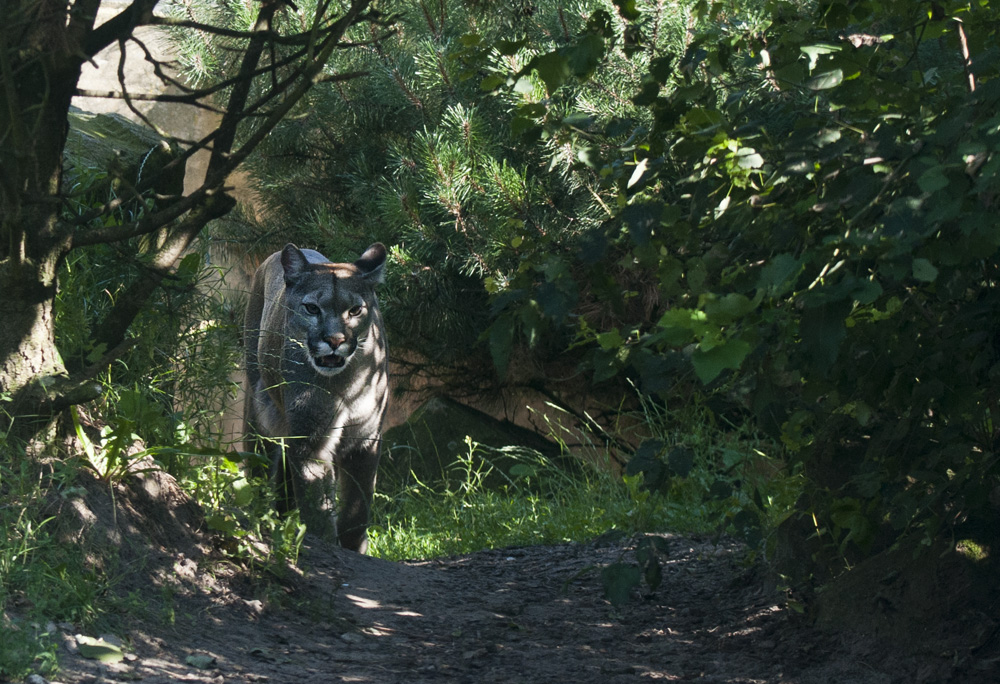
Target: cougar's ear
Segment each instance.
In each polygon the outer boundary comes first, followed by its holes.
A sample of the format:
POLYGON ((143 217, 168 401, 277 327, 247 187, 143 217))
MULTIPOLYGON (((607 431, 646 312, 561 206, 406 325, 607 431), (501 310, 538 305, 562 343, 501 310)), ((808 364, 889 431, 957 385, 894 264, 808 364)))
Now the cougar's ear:
POLYGON ((386 249, 382 243, 375 243, 370 246, 354 264, 362 273, 363 277, 371 283, 380 283, 384 282, 384 266, 387 254, 386 249))
POLYGON ((281 262, 284 272, 284 279, 287 287, 293 285, 305 268, 308 262, 299 248, 292 243, 288 243, 283 249, 281 255, 281 262))

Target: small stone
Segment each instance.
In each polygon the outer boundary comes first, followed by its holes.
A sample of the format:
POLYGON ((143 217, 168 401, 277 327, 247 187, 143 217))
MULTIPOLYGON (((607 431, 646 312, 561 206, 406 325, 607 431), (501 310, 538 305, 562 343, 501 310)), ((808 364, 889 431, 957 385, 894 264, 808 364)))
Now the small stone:
POLYGON ((30 674, 25 680, 25 684, 49 684, 48 680, 41 676, 37 674, 30 674))
POLYGON ((62 634, 62 644, 65 650, 69 653, 75 655, 79 653, 79 649, 78 644, 74 636, 67 634, 62 634))

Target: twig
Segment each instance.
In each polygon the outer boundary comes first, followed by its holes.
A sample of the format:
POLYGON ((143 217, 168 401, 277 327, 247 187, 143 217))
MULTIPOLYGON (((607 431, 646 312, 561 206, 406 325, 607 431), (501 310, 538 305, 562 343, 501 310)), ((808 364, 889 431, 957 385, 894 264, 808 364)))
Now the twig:
POLYGON ((962 21, 957 18, 955 19, 963 61, 963 69, 967 79, 968 87, 970 92, 975 92, 976 88, 975 77, 971 70, 971 65, 972 61, 967 38, 962 21))

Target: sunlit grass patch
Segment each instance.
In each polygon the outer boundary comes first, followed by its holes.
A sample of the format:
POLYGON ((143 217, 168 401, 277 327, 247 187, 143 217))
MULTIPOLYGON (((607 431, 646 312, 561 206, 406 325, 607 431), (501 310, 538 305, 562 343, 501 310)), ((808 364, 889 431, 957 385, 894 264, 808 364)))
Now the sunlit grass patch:
POLYGON ((535 452, 520 452, 524 462, 505 475, 506 484, 498 487, 487 484, 487 476, 494 474, 489 457, 498 451, 472 444, 469 454, 456 461, 455 469, 466 473, 466 478, 458 482, 430 484, 418 482, 399 489, 378 494, 375 501, 374 525, 370 528, 371 554, 394 560, 456 555, 489 548, 584 541, 615 529, 627 534, 654 528, 672 528, 681 520, 671 520, 672 507, 646 497, 635 497, 635 491, 610 472, 591 467, 581 467, 570 471, 535 452))
MULTIPOLYGON (((625 534, 669 532, 736 536, 747 541, 752 549, 766 548, 776 526, 787 516, 801 488, 801 477, 784 472, 779 447, 758 435, 752 428, 722 423, 703 407, 693 406, 680 411, 668 411, 644 400, 641 415, 646 440, 658 445, 650 458, 662 463, 662 473, 654 480, 644 470, 611 468, 609 451, 583 433, 586 454, 573 467, 525 449, 493 449, 467 441, 468 450, 439 482, 421 482, 414 477, 407 483, 387 487, 376 495, 371 536, 371 553, 392 560, 438 557, 511 546, 587 541, 612 530, 625 534), (671 472, 671 450, 680 449, 689 455, 683 473, 671 472)), ((558 440, 560 426, 551 426, 558 440)))

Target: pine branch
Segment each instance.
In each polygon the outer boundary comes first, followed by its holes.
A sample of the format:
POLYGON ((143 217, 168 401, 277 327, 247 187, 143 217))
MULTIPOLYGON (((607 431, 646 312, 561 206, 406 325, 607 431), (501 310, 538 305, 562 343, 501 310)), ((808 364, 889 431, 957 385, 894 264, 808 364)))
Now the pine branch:
POLYGON ((148 24, 172 28, 184 28, 193 29, 217 36, 239 39, 251 39, 262 37, 277 45, 296 45, 303 46, 308 44, 312 36, 312 32, 305 32, 289 35, 284 35, 269 28, 259 31, 242 31, 195 21, 175 18, 154 16, 148 24))

